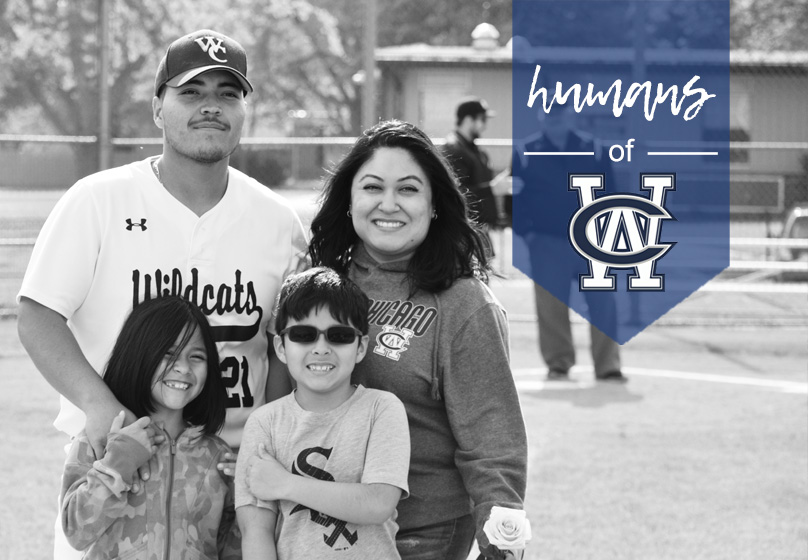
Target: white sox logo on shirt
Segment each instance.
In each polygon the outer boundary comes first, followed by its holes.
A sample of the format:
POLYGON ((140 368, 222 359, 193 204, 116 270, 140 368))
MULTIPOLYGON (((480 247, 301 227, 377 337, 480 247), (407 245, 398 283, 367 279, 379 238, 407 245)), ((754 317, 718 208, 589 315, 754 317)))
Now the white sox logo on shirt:
MULTIPOLYGON (((347 522, 319 512, 310 508, 298 504, 291 510, 290 515, 309 509, 310 520, 327 529, 334 525, 333 531, 329 534, 324 534, 323 539, 326 545, 335 550, 344 550, 355 544, 358 540, 358 531, 351 532, 347 528, 347 522), (349 546, 334 547, 342 536, 349 546)), ((301 476, 305 475, 320 480, 333 482, 336 480, 331 473, 308 462, 309 455, 317 454, 328 460, 334 448, 313 447, 301 451, 292 466, 292 473, 301 476)))
POLYGON ((395 361, 399 360, 402 352, 406 351, 413 337, 420 337, 424 335, 437 316, 437 309, 414 304, 410 301, 380 301, 372 300, 369 312, 369 323, 382 326, 382 330, 376 337, 377 344, 373 350, 374 353, 388 358, 395 361))
POLYGON ((217 58, 217 53, 220 51, 226 54, 226 48, 222 46, 223 40, 212 36, 206 36, 196 39, 195 41, 200 47, 205 52, 210 56, 210 58, 217 62, 226 63, 226 59, 217 58))

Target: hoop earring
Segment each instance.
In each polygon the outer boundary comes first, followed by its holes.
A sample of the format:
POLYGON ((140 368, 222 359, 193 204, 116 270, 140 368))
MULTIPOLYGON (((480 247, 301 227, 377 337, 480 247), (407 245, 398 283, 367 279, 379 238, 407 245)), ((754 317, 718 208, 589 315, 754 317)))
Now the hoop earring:
POLYGON ((433 221, 437 219, 437 212, 435 211, 433 211, 431 218, 433 221))
POLYGON ((349 208, 346 214, 347 214, 348 217, 352 217, 352 215, 350 207, 349 208))

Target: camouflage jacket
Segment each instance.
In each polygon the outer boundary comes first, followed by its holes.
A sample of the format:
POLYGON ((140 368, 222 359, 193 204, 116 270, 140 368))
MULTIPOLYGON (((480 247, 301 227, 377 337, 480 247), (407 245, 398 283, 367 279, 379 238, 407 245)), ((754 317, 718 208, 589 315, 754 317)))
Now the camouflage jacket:
POLYGON ((80 434, 72 443, 62 480, 61 504, 62 525, 69 543, 75 548, 85 551, 84 559, 114 559, 123 557, 141 560, 221 559, 240 560, 240 536, 235 520, 233 481, 218 471, 217 464, 230 448, 219 437, 203 435, 198 428, 189 428, 174 441, 167 440, 160 446, 151 463, 151 476, 136 493, 131 490, 137 468, 148 456, 148 451, 132 438, 118 434, 110 434, 103 459, 97 459, 85 434, 80 434))

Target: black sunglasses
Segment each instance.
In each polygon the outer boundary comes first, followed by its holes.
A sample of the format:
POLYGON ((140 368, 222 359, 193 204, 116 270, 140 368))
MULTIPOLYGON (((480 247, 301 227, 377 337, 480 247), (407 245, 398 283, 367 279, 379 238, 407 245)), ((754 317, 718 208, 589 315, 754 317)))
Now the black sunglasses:
POLYGON ((292 342, 298 343, 309 344, 316 342, 321 334, 325 334, 327 341, 333 344, 349 344, 354 342, 357 336, 364 335, 358 330, 349 326, 332 326, 325 330, 321 330, 313 326, 307 325, 296 325, 285 328, 280 332, 280 336, 288 335, 288 339, 292 342))

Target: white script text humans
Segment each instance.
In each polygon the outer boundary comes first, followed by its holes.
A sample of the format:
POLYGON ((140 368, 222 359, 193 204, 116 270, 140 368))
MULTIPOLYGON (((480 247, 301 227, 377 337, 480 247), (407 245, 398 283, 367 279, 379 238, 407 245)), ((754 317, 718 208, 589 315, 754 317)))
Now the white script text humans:
POLYGON ((678 86, 674 85, 665 90, 663 84, 656 84, 656 95, 651 99, 653 85, 650 81, 632 84, 621 101, 622 80, 616 79, 606 92, 595 91, 592 82, 587 85, 585 96, 582 98, 582 84, 574 84, 564 91, 561 81, 556 82, 556 87, 548 105, 548 91, 544 86, 536 90, 536 83, 542 66, 536 65, 527 106, 532 108, 537 97, 542 96, 544 112, 549 113, 554 102, 566 103, 569 96, 573 95, 575 112, 580 113, 584 105, 593 106, 596 102, 605 107, 613 93, 612 112, 616 118, 621 115, 625 107, 633 107, 639 96, 644 95, 644 116, 650 123, 653 119, 657 105, 666 101, 669 95, 672 115, 678 115, 686 98, 698 94, 698 99, 689 105, 683 115, 684 120, 688 121, 694 118, 707 100, 716 96, 699 87, 693 87, 700 77, 696 75, 683 86, 681 98, 677 102, 678 86))

